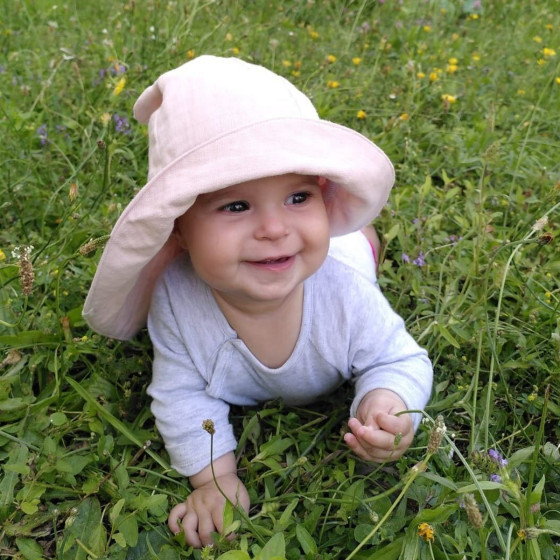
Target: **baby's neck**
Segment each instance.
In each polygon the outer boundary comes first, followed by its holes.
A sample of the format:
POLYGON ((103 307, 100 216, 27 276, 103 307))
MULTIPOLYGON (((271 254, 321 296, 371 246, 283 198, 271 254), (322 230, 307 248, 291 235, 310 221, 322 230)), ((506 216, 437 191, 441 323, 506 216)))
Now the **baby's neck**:
POLYGON ((303 312, 303 283, 284 300, 273 304, 249 305, 235 305, 225 299, 219 294, 213 293, 217 303, 231 327, 236 331, 237 335, 260 362, 270 368, 278 368, 287 361, 293 352, 299 337, 303 312))

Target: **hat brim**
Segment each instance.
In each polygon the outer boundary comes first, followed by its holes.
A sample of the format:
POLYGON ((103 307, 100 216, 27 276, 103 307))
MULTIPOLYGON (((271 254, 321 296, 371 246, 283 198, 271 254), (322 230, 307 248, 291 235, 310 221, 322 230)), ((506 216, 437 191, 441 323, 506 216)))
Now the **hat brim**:
POLYGON ((83 309, 83 316, 92 329, 111 338, 129 339, 145 325, 153 287, 163 269, 181 251, 171 236, 175 220, 189 209, 199 194, 211 192, 245 181, 290 173, 322 176, 328 179, 331 187, 325 201, 332 236, 341 235, 359 229, 373 220, 386 202, 394 180, 394 168, 384 152, 364 136, 346 127, 319 119, 281 118, 258 122, 213 139, 182 155, 163 169, 144 186, 127 206, 114 227, 100 261, 83 309))

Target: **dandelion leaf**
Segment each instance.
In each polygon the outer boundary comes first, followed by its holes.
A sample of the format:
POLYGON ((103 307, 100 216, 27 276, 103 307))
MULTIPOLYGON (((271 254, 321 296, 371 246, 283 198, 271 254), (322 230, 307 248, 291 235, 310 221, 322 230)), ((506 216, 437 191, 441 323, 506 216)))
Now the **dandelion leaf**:
POLYGON ((274 560, 285 557, 285 541, 284 537, 282 533, 276 533, 264 546, 260 552, 256 555, 254 560, 274 560))
POLYGON ((137 545, 127 549, 126 560, 154 560, 155 557, 159 560, 179 560, 181 556, 178 550, 169 544, 169 540, 163 533, 163 531, 153 530, 140 532, 137 545))
POLYGON ((61 553, 59 557, 63 560, 86 560, 88 556, 87 550, 99 557, 104 554, 107 536, 102 521, 101 508, 99 502, 96 498, 88 498, 79 504, 76 508, 75 515, 71 515, 67 520, 63 533, 63 543, 61 549, 61 553))

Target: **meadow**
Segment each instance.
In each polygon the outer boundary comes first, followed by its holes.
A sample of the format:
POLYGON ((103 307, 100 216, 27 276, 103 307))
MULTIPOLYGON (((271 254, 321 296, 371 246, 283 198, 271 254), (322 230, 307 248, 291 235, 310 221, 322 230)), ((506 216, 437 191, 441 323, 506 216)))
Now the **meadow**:
POLYGON ((560 255, 557 248, 560 225, 560 9, 559 0, 286 0, 82 1, 1 0, 0 19, 0 554, 3 558, 44 559, 174 560, 182 558, 238 560, 309 559, 554 559, 560 557, 560 255), (380 276, 381 288, 417 340, 427 348, 436 369, 433 395, 410 451, 395 463, 365 464, 351 455, 341 440, 353 387, 306 408, 289 407, 278 401, 231 411, 237 434, 240 475, 251 493, 252 507, 247 516, 228 507, 225 523, 237 539, 216 538, 216 546, 194 552, 166 529, 167 511, 189 493, 189 482, 171 469, 144 392, 150 379, 151 349, 145 331, 128 343, 106 339, 87 329, 80 312, 102 249, 120 212, 147 180, 147 131, 132 119, 132 106, 138 95, 163 72, 204 53, 236 57, 264 65, 285 76, 312 98, 322 118, 353 127, 382 147, 395 164, 397 181, 387 205, 375 223, 384 243, 380 276))

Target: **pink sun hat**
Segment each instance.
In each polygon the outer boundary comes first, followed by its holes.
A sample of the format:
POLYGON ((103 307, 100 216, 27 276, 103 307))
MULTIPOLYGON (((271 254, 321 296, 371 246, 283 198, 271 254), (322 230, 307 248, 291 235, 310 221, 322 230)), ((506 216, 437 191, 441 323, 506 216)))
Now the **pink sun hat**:
POLYGON ((83 316, 92 329, 106 336, 124 340, 133 337, 146 323, 153 287, 164 268, 182 251, 172 235, 175 220, 190 208, 199 194, 216 191, 235 184, 264 177, 293 173, 322 176, 328 180, 325 202, 329 219, 331 237, 356 231, 373 220, 386 202, 395 179, 393 166, 383 151, 364 136, 346 127, 320 119, 310 100, 287 80, 263 67, 232 58, 224 58, 204 55, 164 74, 141 94, 134 106, 134 115, 139 122, 148 124, 149 142, 149 164, 148 181, 127 206, 118 220, 105 247, 84 305, 83 316))

